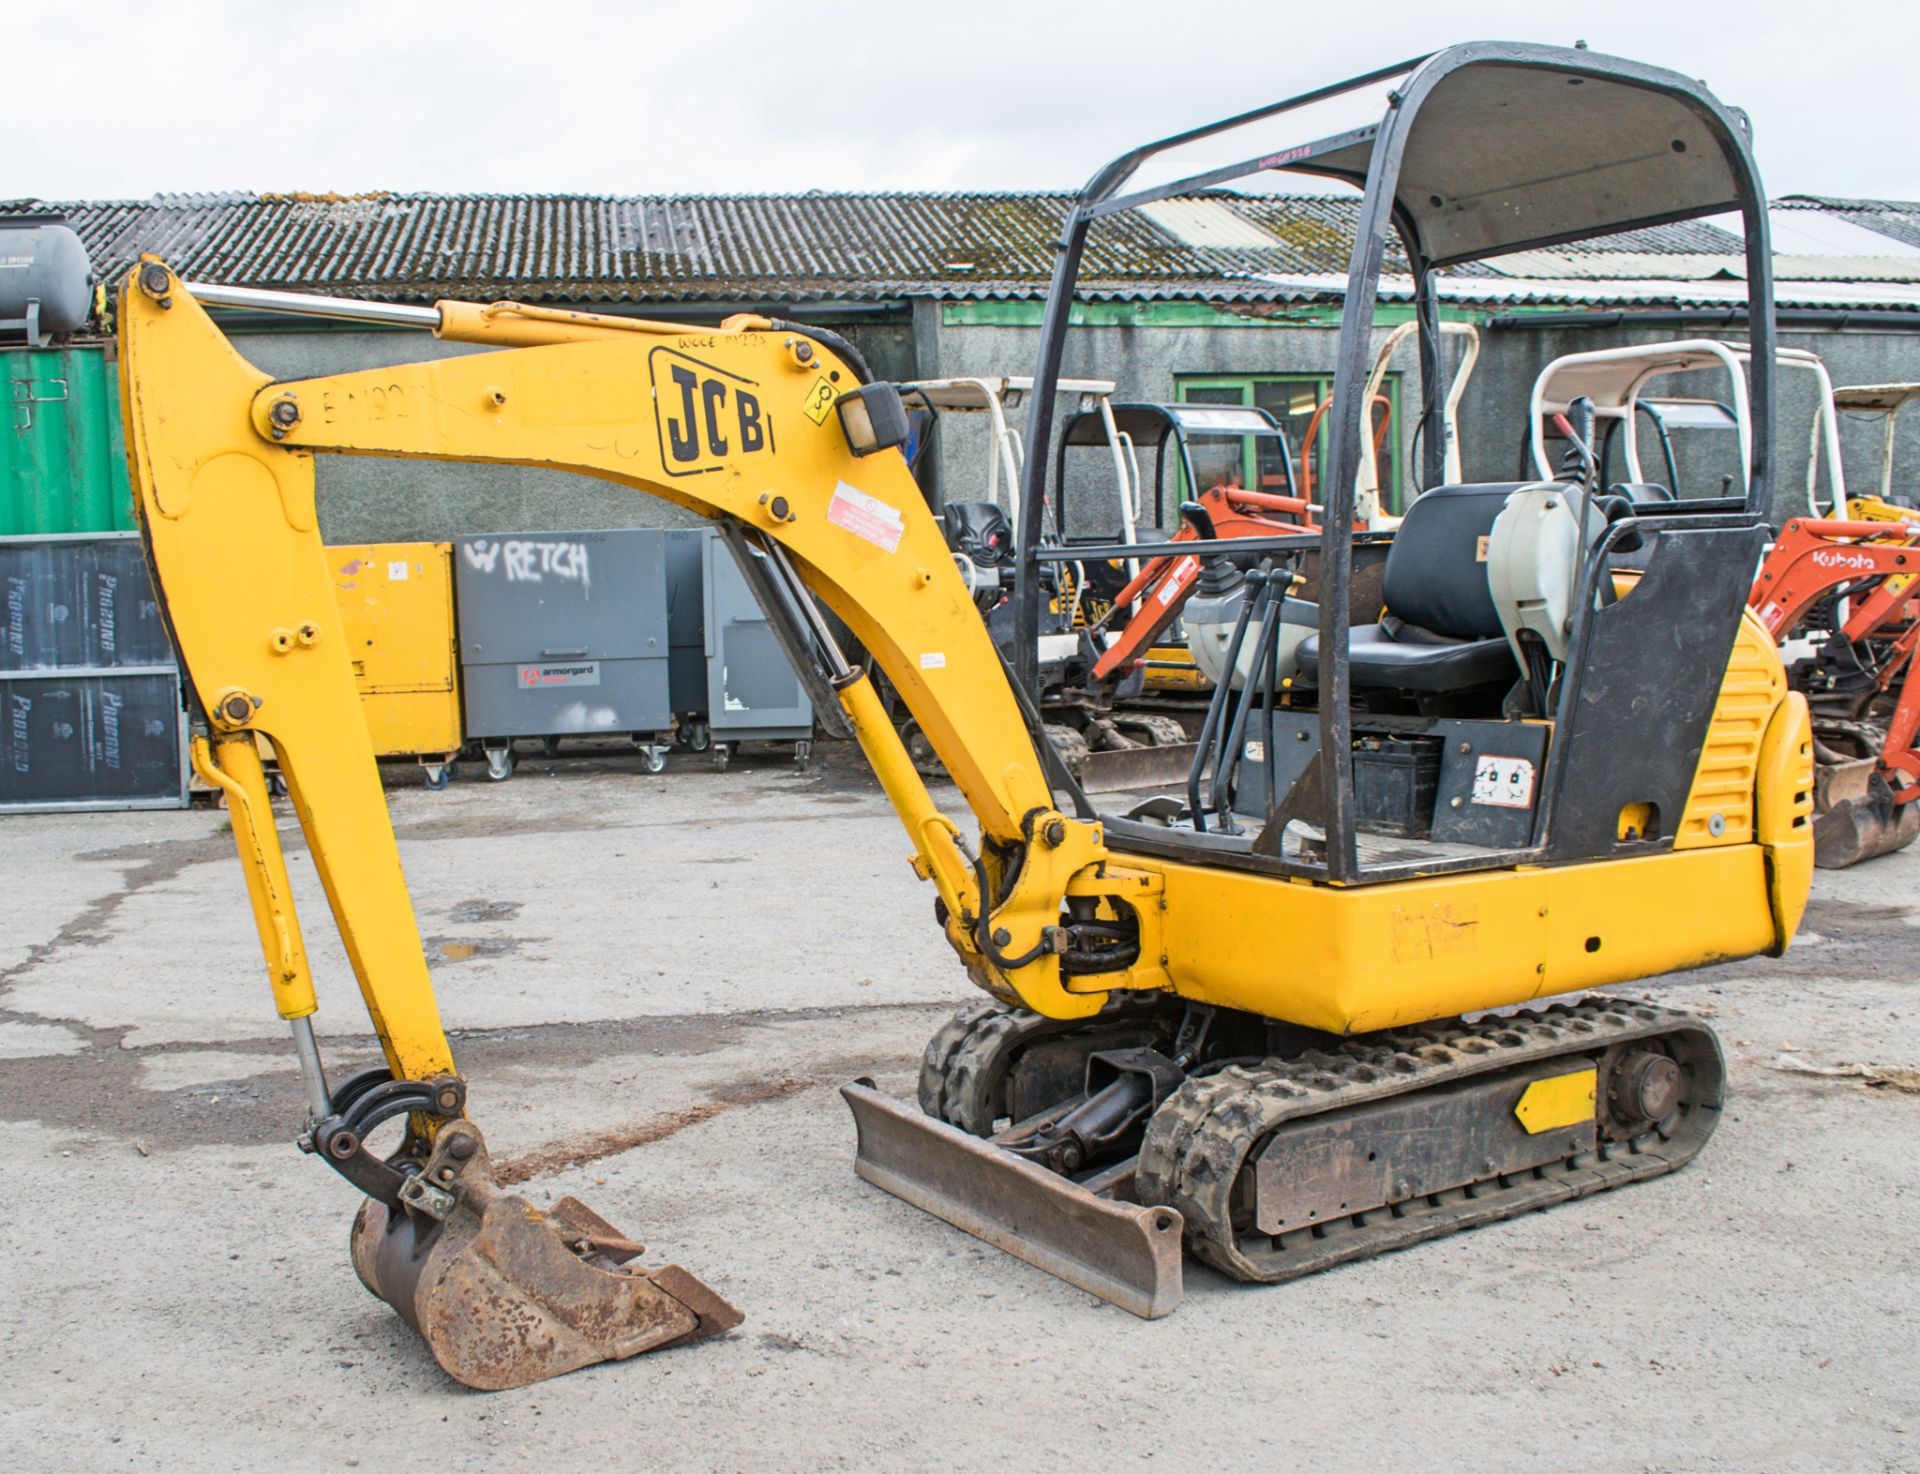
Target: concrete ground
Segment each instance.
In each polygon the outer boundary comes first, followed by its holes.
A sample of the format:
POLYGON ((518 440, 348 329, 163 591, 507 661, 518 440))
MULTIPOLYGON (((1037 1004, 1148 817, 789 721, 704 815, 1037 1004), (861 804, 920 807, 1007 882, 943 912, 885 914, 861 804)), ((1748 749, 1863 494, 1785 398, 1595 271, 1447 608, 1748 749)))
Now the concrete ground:
MULTIPOLYGON (((393 790, 394 813, 440 1000, 494 1153, 576 1160, 528 1183, 536 1202, 573 1192, 741 1305, 748 1321, 730 1337, 500 1395, 471 1394, 448 1381, 400 1320, 358 1286, 345 1255, 353 1191, 289 1144, 302 1109, 292 1057, 271 1007, 224 815, 214 811, 0 819, 0 1221, 0 1470, 660 1469, 1101 1468, 1920 1470, 1920 1095, 1848 1071, 1920 1066, 1920 849, 1818 880, 1806 927, 1786 960, 1735 963, 1653 985, 1663 998, 1710 1013, 1731 1055, 1733 1105, 1703 1158, 1681 1174, 1274 1290, 1240 1287, 1190 1263, 1187 1302, 1170 1320, 1142 1323, 857 1181, 850 1120, 833 1087, 857 1073, 908 1096, 922 1042, 969 990, 937 931, 891 812, 841 752, 807 775, 777 755, 744 758, 723 778, 685 754, 657 779, 630 761, 527 761, 511 783, 393 790)), ((318 1021, 336 1075, 372 1058, 366 1024, 303 851, 292 854, 324 1005, 318 1021)))

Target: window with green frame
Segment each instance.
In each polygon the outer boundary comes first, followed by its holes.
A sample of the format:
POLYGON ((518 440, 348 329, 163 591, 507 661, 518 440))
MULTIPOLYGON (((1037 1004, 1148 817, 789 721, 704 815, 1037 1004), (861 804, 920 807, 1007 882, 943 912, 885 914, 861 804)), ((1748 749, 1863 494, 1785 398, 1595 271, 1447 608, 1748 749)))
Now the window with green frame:
MULTIPOLYGON (((1176 377, 1176 397, 1179 402, 1260 407, 1270 412, 1286 433, 1298 473, 1300 448, 1316 411, 1331 395, 1333 376, 1309 374, 1270 374, 1262 375, 1182 375, 1176 377)), ((1401 374, 1388 373, 1380 391, 1392 406, 1388 429, 1378 451, 1378 482, 1386 509, 1396 515, 1403 511, 1403 472, 1400 434, 1401 374)), ((1327 432, 1323 423, 1313 446, 1313 496, 1319 502, 1327 462, 1327 432)))

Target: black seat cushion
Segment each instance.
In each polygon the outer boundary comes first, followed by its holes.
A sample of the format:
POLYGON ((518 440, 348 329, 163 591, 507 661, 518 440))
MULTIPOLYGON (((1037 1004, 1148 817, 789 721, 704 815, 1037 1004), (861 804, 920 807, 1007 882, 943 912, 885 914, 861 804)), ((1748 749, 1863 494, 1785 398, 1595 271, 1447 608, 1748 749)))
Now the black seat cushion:
MULTIPOLYGON (((1381 622, 1349 629, 1349 678, 1353 689, 1388 689, 1432 693, 1462 691, 1479 687, 1509 686, 1520 677, 1518 667, 1505 637, 1459 641, 1388 617, 1381 622)), ((1302 684, 1315 684, 1320 637, 1313 635, 1301 643, 1299 650, 1302 684)))
MULTIPOLYGON (((1389 611, 1380 623, 1349 629, 1349 667, 1351 688, 1440 693, 1509 685, 1520 677, 1487 582, 1487 548, 1492 526, 1512 493, 1528 482, 1462 484, 1435 488, 1414 499, 1391 544, 1383 572, 1383 594, 1389 611)), ((1302 684, 1315 684, 1320 643, 1316 634, 1298 647, 1302 684)))
POLYGON ((1446 485, 1425 492, 1411 503, 1390 547, 1383 574, 1383 596, 1388 610, 1409 624, 1439 635, 1468 640, 1505 637, 1486 577, 1487 539, 1509 496, 1527 482, 1446 485))

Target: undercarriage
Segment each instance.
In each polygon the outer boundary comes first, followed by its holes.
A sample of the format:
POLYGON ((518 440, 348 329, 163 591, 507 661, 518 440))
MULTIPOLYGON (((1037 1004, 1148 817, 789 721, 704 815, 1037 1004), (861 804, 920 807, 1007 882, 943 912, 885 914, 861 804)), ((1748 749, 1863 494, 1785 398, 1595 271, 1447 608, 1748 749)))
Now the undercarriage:
POLYGON ((1280 1282, 1670 1172, 1686 1163, 1713 1133, 1726 1078, 1720 1044, 1705 1023, 1677 1010, 1607 996, 1342 1038, 1241 1013, 1137 994, 1118 999, 1092 1021, 1069 1025, 993 1001, 964 1007, 929 1041, 920 1072, 920 1116, 858 1083, 845 1091, 859 1125, 861 1175, 1082 1287, 1149 1318, 1172 1311, 1182 1294, 1176 1231, 1194 1255, 1238 1281, 1280 1282), (954 1202, 957 1161, 975 1211, 954 1202), (953 1134, 985 1139, 954 1153, 953 1134))

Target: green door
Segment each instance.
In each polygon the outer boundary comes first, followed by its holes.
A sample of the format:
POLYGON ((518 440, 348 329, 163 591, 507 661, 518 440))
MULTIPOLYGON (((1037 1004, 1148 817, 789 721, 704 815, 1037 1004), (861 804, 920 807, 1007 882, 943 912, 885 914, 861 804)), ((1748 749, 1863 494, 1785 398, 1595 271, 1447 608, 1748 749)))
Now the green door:
POLYGON ((57 348, 0 350, 0 375, 5 381, 0 410, 8 418, 0 428, 0 536, 131 530, 135 525, 124 456, 115 373, 104 343, 57 348))

